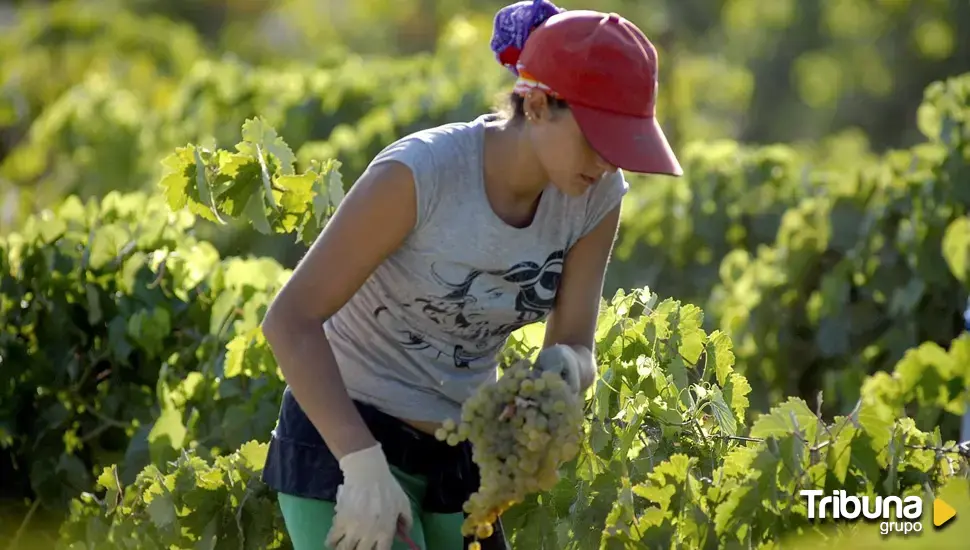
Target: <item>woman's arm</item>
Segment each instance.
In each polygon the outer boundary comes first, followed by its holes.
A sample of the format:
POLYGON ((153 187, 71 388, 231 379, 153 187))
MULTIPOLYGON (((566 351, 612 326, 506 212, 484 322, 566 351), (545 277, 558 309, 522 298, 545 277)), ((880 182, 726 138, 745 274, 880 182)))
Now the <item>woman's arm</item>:
POLYGON ((576 351, 581 365, 579 372, 580 392, 584 391, 595 381, 596 371, 594 352, 594 338, 607 265, 611 255, 619 224, 621 206, 618 205, 603 217, 594 229, 577 241, 567 254, 565 259, 559 288, 553 310, 547 321, 543 349, 559 344, 567 345, 576 351))
POLYGON ((271 304, 263 320, 262 329, 296 400, 337 458, 377 443, 360 416, 347 392, 322 324, 348 301, 382 261, 401 245, 416 223, 416 194, 413 174, 404 164, 393 162, 376 165, 368 169, 352 187, 324 229, 271 304))

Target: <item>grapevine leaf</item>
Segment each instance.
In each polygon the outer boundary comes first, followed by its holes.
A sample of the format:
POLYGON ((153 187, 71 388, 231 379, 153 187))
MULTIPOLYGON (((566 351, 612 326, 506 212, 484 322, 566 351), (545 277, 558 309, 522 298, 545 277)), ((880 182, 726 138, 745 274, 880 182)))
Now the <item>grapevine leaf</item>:
POLYGON ((293 166, 296 161, 296 156, 275 130, 262 119, 258 118, 248 119, 244 122, 242 129, 242 137, 244 142, 236 146, 238 151, 257 157, 256 147, 275 156, 279 163, 279 170, 284 175, 294 174, 293 166))
POLYGON ((249 198, 244 213, 255 229, 260 232, 268 235, 273 234, 267 215, 267 209, 264 198, 263 192, 254 192, 249 198))
POLYGON ((726 492, 726 498, 716 506, 714 513, 715 531, 720 537, 730 533, 739 541, 744 541, 745 534, 751 529, 750 520, 763 510, 763 503, 769 492, 769 488, 775 486, 779 460, 767 447, 762 447, 754 456, 749 468, 745 470, 740 485, 726 492))
POLYGON ((728 376, 732 373, 735 362, 735 357, 732 348, 732 343, 730 337, 725 333, 718 329, 710 334, 707 346, 708 362, 713 361, 716 376, 717 384, 723 387, 728 382, 728 376))
MULTIPOLYGON (((666 365, 666 369, 670 376, 672 381, 678 392, 688 387, 689 383, 687 368, 683 358, 679 354, 675 354, 666 365)), ((686 398, 687 392, 684 392, 685 400, 685 405, 687 405, 686 398)))
POLYGON ((94 239, 91 245, 90 267, 97 270, 103 268, 116 257, 128 241, 129 237, 128 232, 122 227, 115 224, 103 226, 97 229, 94 234, 94 239))
POLYGON ((303 175, 288 175, 277 178, 276 185, 283 189, 280 201, 281 214, 280 218, 281 232, 287 233, 294 232, 298 227, 305 214, 309 212, 314 196, 313 186, 315 178, 311 172, 303 175))
MULTIPOLYGON (((331 159, 328 163, 326 168, 325 175, 327 194, 329 201, 329 206, 334 209, 340 204, 345 196, 344 188, 340 170, 342 164, 335 159, 331 159)), ((318 224, 321 222, 318 219, 318 224)))
POLYGON ((726 402, 728 403, 739 419, 744 419, 749 405, 749 401, 746 396, 750 393, 752 389, 746 378, 742 375, 735 372, 731 374, 726 385, 723 388, 723 395, 726 402))
POLYGON ((841 486, 844 486, 849 467, 853 459, 852 447, 857 430, 853 425, 846 423, 844 417, 835 417, 835 424, 842 427, 838 431, 833 433, 833 438, 827 450, 827 458, 829 471, 835 476, 841 486))
POLYGON ((194 150, 194 156, 197 192, 202 204, 208 207, 212 214, 212 221, 216 221, 222 224, 226 223, 220 216, 216 208, 210 188, 207 175, 206 165, 201 155, 200 149, 197 146, 194 150))
POLYGON ((702 328, 703 318, 703 313, 701 309, 692 304, 683 305, 679 310, 679 323, 677 328, 679 344, 678 350, 682 357, 691 365, 696 364, 703 350, 706 337, 702 328))
POLYGON ((97 479, 98 486, 104 488, 106 492, 104 499, 106 509, 110 514, 118 504, 120 496, 123 492, 123 488, 118 481, 118 473, 117 466, 114 465, 104 468, 101 474, 97 479))
POLYGON ((101 297, 98 289, 99 288, 92 284, 85 284, 85 291, 86 303, 88 311, 88 322, 92 325, 98 325, 102 320, 104 315, 101 305, 101 297))
POLYGON ((859 457, 867 457, 870 464, 869 473, 875 472, 880 468, 885 467, 888 461, 888 450, 894 423, 893 412, 886 407, 871 403, 863 402, 855 418, 858 424, 864 432, 864 437, 855 437, 860 444, 869 443, 869 449, 873 454, 864 453, 853 442, 854 456, 859 457), (870 462, 878 460, 878 464, 874 465, 870 462))
POLYGON ((678 453, 669 457, 667 460, 657 465, 655 468, 653 477, 657 480, 656 475, 665 475, 673 482, 682 483, 686 481, 691 467, 695 464, 697 459, 683 454, 678 453))
POLYGON ((786 485, 795 482, 800 479, 806 465, 807 453, 806 454, 807 444, 805 440, 795 434, 791 434, 776 440, 772 439, 772 443, 777 442, 782 467, 779 474, 779 482, 786 485))
POLYGON ((154 497, 148 505, 147 510, 149 516, 153 524, 160 529, 166 528, 173 524, 176 520, 176 512, 174 504, 169 494, 166 492, 154 497))
POLYGON ((791 397, 780 405, 771 408, 770 412, 759 417, 753 425, 750 431, 750 437, 757 438, 775 437, 780 438, 801 429, 804 439, 810 442, 815 440, 819 420, 815 413, 810 410, 805 401, 799 398, 791 397), (793 417, 798 425, 793 425, 793 417))
POLYGON ((943 255, 951 271, 956 278, 965 284, 970 285, 970 217, 962 217, 952 222, 947 228, 942 241, 943 255))
POLYGON ((213 517, 207 524, 193 550, 216 550, 218 541, 218 530, 219 526, 218 517, 213 517))
POLYGON ((233 321, 236 314, 236 309, 241 299, 237 292, 230 290, 226 290, 218 295, 213 302, 210 313, 210 321, 208 329, 209 335, 218 336, 223 333, 227 326, 233 321))
POLYGON ((655 503, 659 505, 660 511, 665 515, 671 504, 671 500, 677 491, 676 486, 672 484, 666 485, 662 485, 656 482, 647 482, 633 486, 632 490, 636 495, 655 503))
POLYGON ((248 467, 254 470, 261 468, 265 462, 268 452, 268 445, 264 443, 260 443, 256 441, 249 441, 241 446, 238 450, 238 455, 248 467))
POLYGON ((509 531, 519 533, 515 538, 516 544, 531 548, 552 548, 560 546, 555 528, 554 517, 546 505, 540 501, 540 497, 534 497, 513 507, 502 516, 503 527, 509 531))
POLYGON ((269 204, 273 211, 276 211, 279 207, 276 201, 273 191, 273 184, 265 156, 262 149, 258 143, 256 146, 256 157, 260 167, 260 174, 263 185, 263 190, 264 198, 269 204))
POLYGON ((711 391, 711 396, 712 412, 721 430, 724 434, 732 436, 737 435, 737 422, 731 408, 725 400, 721 390, 714 387, 711 391))
POLYGON ((224 376, 227 378, 232 378, 242 374, 246 355, 246 351, 249 345, 250 337, 240 335, 232 339, 227 345, 227 349, 226 360, 224 366, 224 376))
POLYGON ((230 154, 224 156, 219 169, 222 182, 219 197, 220 209, 233 218, 242 217, 249 201, 253 195, 262 192, 262 179, 258 162, 252 157, 240 154, 230 154))
POLYGON ((185 207, 189 199, 190 178, 194 176, 195 163, 193 158, 195 149, 191 144, 187 146, 176 148, 175 151, 162 160, 162 165, 167 169, 159 184, 171 209, 177 211, 185 207))
POLYGON ((180 412, 173 408, 164 408, 154 424, 148 436, 148 442, 153 461, 157 463, 172 455, 171 451, 183 448, 187 433, 186 427, 184 426, 180 412))

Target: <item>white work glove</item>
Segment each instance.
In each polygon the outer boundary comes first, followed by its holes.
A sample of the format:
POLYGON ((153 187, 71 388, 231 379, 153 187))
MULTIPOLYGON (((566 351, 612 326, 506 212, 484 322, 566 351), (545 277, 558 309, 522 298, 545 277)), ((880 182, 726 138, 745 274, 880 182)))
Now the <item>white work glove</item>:
POLYGON ((580 390, 580 371, 583 361, 575 349, 567 345, 557 344, 540 351, 532 367, 542 372, 552 372, 563 378, 574 394, 578 394, 580 390))
POLYGON ((336 550, 390 550, 397 533, 399 518, 403 521, 405 533, 409 532, 413 522, 410 500, 392 473, 381 446, 377 445, 345 455, 339 463, 344 476, 344 483, 338 488, 333 524, 327 537, 327 546, 336 550))

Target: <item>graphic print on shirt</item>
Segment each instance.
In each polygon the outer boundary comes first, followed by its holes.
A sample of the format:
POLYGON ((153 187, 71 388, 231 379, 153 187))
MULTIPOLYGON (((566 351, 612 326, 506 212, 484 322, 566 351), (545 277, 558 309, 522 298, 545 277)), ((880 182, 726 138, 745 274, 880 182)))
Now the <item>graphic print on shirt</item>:
POLYGON ((462 280, 448 280, 439 275, 432 264, 432 274, 445 290, 444 295, 419 298, 401 307, 419 310, 423 316, 442 327, 444 332, 466 341, 477 343, 472 349, 457 345, 445 350, 435 348, 424 335, 392 319, 387 307, 382 305, 373 312, 379 322, 398 336, 398 342, 409 350, 421 350, 438 358, 443 355, 452 357, 456 368, 469 368, 471 363, 494 354, 509 334, 520 327, 542 319, 552 309, 562 273, 564 250, 555 250, 541 264, 531 261, 522 261, 505 270, 470 270, 462 280))

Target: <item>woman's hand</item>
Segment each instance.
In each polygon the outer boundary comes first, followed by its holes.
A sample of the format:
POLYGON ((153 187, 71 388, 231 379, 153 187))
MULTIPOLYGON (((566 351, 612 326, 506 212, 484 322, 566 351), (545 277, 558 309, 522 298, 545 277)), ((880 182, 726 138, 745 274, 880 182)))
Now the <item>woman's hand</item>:
POLYGON ((392 473, 380 444, 348 454, 339 461, 345 482, 338 488, 333 525, 327 537, 327 547, 339 550, 370 549, 377 550, 390 550, 400 522, 404 533, 409 532, 413 522, 410 500, 392 473))
POLYGON ((591 381, 587 381, 592 375, 592 355, 585 357, 573 347, 563 344, 556 344, 542 350, 538 355, 533 367, 541 372, 552 372, 562 377, 576 396, 587 387, 591 381))

